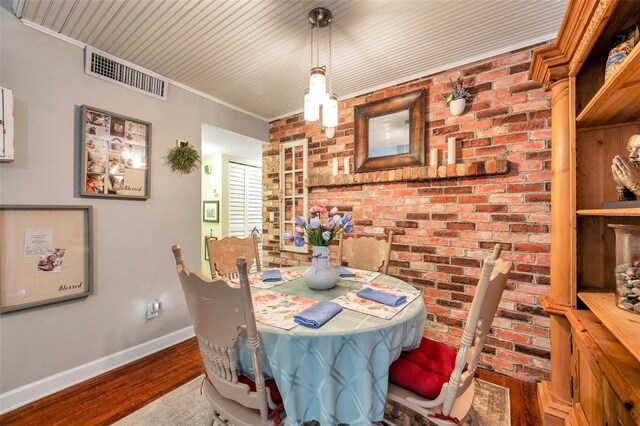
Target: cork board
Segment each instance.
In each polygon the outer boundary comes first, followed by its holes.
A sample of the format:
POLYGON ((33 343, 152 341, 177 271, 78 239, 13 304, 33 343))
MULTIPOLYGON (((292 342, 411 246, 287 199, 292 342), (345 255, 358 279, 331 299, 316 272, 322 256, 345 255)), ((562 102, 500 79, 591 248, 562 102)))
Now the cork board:
POLYGON ((0 313, 4 313, 87 296, 92 292, 91 274, 92 228, 92 206, 1 206, 0 211, 0 313))

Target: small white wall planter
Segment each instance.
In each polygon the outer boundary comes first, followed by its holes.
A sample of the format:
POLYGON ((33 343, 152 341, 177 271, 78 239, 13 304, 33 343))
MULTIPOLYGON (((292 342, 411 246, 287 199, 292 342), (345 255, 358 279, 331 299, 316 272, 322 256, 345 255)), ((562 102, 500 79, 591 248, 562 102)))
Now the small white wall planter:
POLYGON ((450 101, 449 105, 452 115, 457 116, 461 115, 463 113, 466 106, 466 99, 462 98, 460 99, 455 99, 451 101, 450 101))

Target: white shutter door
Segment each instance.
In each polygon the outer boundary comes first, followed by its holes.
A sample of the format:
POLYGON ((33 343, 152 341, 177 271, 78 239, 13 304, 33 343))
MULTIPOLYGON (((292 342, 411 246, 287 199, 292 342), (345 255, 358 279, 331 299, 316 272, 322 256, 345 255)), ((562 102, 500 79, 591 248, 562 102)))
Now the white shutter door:
MULTIPOLYGON (((232 162, 228 162, 228 181, 229 185, 228 190, 229 197, 228 212, 228 235, 243 238, 249 236, 255 228, 262 234, 262 168, 232 162)), ((260 260, 262 258, 262 244, 260 240, 259 245, 260 260)))
POLYGON ((246 218, 248 225, 247 227, 250 234, 254 228, 262 234, 262 169, 255 167, 245 167, 246 198, 247 202, 246 211, 246 218))
POLYGON ((229 185, 228 192, 229 196, 228 227, 228 235, 242 238, 248 235, 246 228, 246 213, 247 205, 245 179, 245 167, 240 164, 228 162, 228 181, 229 185))

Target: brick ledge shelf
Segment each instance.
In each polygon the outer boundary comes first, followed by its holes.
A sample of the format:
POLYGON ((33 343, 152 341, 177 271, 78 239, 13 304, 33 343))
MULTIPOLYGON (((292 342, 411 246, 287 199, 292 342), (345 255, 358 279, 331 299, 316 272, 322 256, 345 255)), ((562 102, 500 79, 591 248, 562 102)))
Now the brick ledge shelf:
POLYGON ((319 175, 308 178, 306 184, 308 188, 354 185, 380 183, 445 179, 486 175, 504 174, 508 172, 508 161, 504 159, 489 159, 489 160, 465 162, 450 165, 412 167, 406 167, 398 169, 359 173, 347 175, 319 175))

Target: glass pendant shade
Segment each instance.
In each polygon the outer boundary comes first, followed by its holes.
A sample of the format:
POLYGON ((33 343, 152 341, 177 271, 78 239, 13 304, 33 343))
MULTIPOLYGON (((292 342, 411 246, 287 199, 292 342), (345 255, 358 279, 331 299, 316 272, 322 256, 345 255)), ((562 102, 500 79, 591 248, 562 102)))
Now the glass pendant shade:
POLYGON ((329 139, 333 139, 335 135, 336 131, 336 127, 326 127, 325 129, 324 127, 325 136, 329 139))
POLYGON ((307 121, 319 121, 319 105, 312 97, 309 93, 309 89, 305 89, 304 102, 304 119, 307 121))
POLYGON ((338 104, 337 97, 334 93, 329 96, 327 96, 323 104, 323 110, 322 123, 323 127, 327 128, 332 127, 337 127, 338 123, 338 104))
POLYGON ((315 67, 311 69, 309 84, 309 93, 314 101, 318 104, 322 103, 324 99, 326 92, 326 84, 325 67, 315 67))

